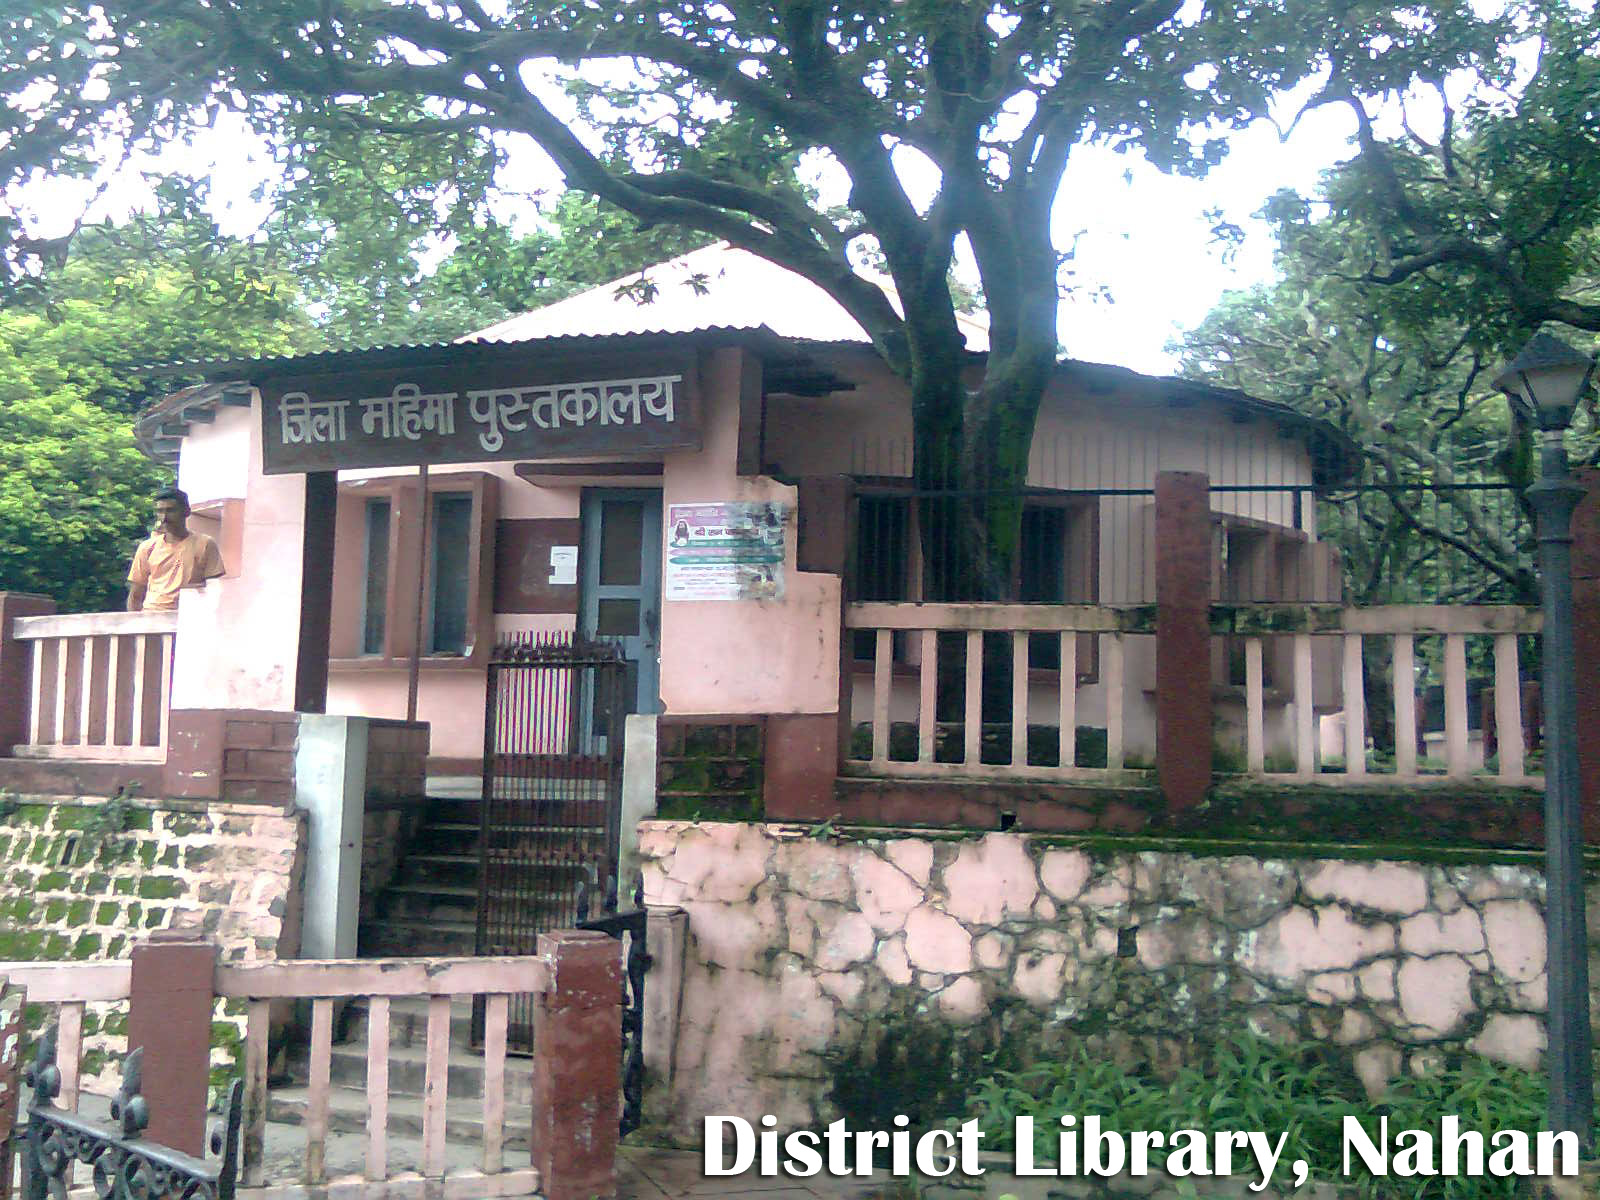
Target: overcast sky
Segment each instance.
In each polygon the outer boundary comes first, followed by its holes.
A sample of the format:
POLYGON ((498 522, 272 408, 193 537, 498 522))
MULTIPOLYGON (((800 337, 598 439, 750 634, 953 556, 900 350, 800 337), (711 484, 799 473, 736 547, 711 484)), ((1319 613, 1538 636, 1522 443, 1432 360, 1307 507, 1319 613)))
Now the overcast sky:
MULTIPOLYGON (((1163 349, 1172 337, 1198 323, 1223 292, 1271 278, 1273 242, 1265 226, 1252 216, 1271 193, 1286 186, 1310 195, 1321 171, 1349 154, 1350 121, 1336 110, 1322 110, 1303 120, 1286 142, 1265 122, 1232 137, 1229 157, 1202 180, 1169 178, 1135 157, 1088 145, 1075 149, 1055 210, 1057 245, 1070 245, 1077 233, 1076 291, 1062 303, 1059 331, 1067 353, 1075 358, 1113 363, 1152 373, 1169 373, 1176 363, 1163 349), (1247 231, 1245 241, 1229 261, 1213 241, 1206 210, 1214 208, 1247 231), (1110 293, 1110 301, 1097 298, 1102 287, 1110 293)), ((225 233, 247 235, 263 215, 249 194, 273 166, 232 114, 222 113, 219 126, 187 155, 190 167, 209 162, 213 176, 213 209, 225 233)), ((560 185, 559 175, 537 147, 513 144, 508 182, 524 192, 551 195, 560 185)), ((24 205, 39 232, 49 233, 81 204, 81 192, 68 185, 29 188, 24 205)), ((142 187, 126 184, 111 188, 99 210, 119 220, 149 195, 142 187)), ((843 201, 842 180, 823 180, 825 203, 843 201)), ((903 169, 917 192, 916 166, 903 169)), ((531 206, 518 215, 531 219, 531 206)))

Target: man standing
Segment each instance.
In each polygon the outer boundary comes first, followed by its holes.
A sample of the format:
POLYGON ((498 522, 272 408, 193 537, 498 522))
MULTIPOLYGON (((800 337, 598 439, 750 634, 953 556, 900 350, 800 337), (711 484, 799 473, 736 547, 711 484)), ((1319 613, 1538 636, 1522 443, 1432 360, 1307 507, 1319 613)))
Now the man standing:
POLYGON ((189 530, 186 523, 190 510, 186 494, 173 487, 155 494, 156 529, 137 547, 128 574, 128 611, 171 611, 177 609, 179 589, 203 586, 205 580, 223 575, 224 567, 216 543, 207 535, 189 530))

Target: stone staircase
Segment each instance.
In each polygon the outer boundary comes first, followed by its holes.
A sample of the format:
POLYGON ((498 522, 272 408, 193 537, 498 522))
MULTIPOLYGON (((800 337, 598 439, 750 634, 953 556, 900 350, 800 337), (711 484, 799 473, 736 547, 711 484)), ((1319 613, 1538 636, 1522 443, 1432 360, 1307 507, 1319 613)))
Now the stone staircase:
MULTIPOLYGON (((469 956, 476 952, 476 912, 481 873, 479 853, 481 800, 475 797, 429 797, 423 823, 415 833, 395 880, 379 895, 374 918, 361 924, 357 940, 361 957, 445 955, 469 956)), ((580 864, 603 851, 606 830, 589 786, 580 781, 546 780, 538 784, 548 795, 536 819, 526 826, 502 828, 495 836, 502 846, 509 837, 554 842, 567 851, 568 864, 548 867, 536 887, 517 886, 514 903, 535 927, 550 927, 538 910, 564 909, 583 872, 580 864)), ((508 946, 495 953, 520 952, 508 946)))
POLYGON ((429 797, 423 822, 412 838, 396 878, 379 894, 374 918, 361 924, 357 937, 360 957, 468 956, 475 953, 475 921, 480 875, 479 851, 481 800, 474 797, 429 797))
MULTIPOLYGON (((360 957, 472 956, 476 951, 476 912, 479 893, 481 800, 475 796, 431 796, 394 880, 378 896, 373 917, 359 926, 358 943, 360 957)), ((551 869, 539 887, 519 887, 512 903, 540 928, 538 909, 569 901, 581 872, 581 857, 604 846, 605 826, 569 819, 568 813, 592 814, 595 805, 567 803, 587 796, 575 782, 544 782, 550 794, 536 821, 521 829, 501 830, 496 838, 558 839, 573 848, 572 863, 551 869)), ((418 998, 392 1001, 390 1019, 388 1135, 398 1143, 421 1138, 428 1002, 418 998)), ((351 1001, 339 1018, 330 1064, 329 1131, 360 1133, 366 1130, 367 1002, 351 1001)), ((469 1142, 482 1138, 483 1059, 471 1047, 472 1002, 459 996, 451 1004, 446 1140, 469 1142)), ((506 1147, 526 1148, 531 1120, 532 1060, 512 1054, 506 1058, 506 1147)), ((288 1124, 303 1124, 309 1097, 304 1084, 269 1088, 268 1120, 288 1124)), ((298 1082, 309 1078, 307 1051, 303 1046, 290 1060, 290 1076, 298 1082)))

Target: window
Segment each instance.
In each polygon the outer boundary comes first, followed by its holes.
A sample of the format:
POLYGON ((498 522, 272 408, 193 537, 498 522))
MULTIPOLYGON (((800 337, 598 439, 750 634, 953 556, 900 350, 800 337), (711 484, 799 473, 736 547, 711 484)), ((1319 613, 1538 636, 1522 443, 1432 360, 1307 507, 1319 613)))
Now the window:
MULTIPOLYGON (((896 601, 908 599, 911 581, 909 569, 912 515, 912 501, 907 498, 867 495, 858 500, 856 551, 856 575, 853 598, 862 601, 896 601)), ((857 660, 871 660, 875 654, 875 633, 870 630, 859 630, 854 634, 853 653, 857 660)), ((894 636, 896 659, 902 658, 903 633, 894 636)))
MULTIPOLYGON (((1065 561, 1067 546, 1067 510, 1057 507, 1026 506, 1022 514, 1017 571, 1017 598, 1024 603, 1063 603, 1066 599, 1065 561)), ((1056 635, 1035 633, 1029 637, 1029 663, 1033 668, 1059 670, 1061 657, 1060 640, 1056 635)))
POLYGON ((448 493, 432 495, 432 526, 430 532, 432 559, 430 608, 432 612, 431 633, 427 648, 430 654, 461 655, 466 652, 467 638, 469 586, 468 569, 473 501, 471 494, 448 493))
POLYGON ((493 557, 492 533, 498 508, 495 478, 475 471, 435 475, 423 507, 415 477, 384 477, 350 480, 341 484, 335 543, 334 592, 330 649, 332 658, 404 662, 420 637, 422 654, 443 658, 479 659, 492 641, 493 557), (419 517, 427 514, 428 542, 419 580, 419 517))
POLYGON ((388 499, 372 499, 365 503, 365 580, 361 643, 361 654, 378 655, 384 653, 387 612, 389 545, 392 504, 388 499))
MULTIPOLYGON (((1096 603, 1098 599, 1098 502, 1094 498, 1042 495, 1024 504, 1010 595, 1022 603, 1096 603)), ((947 538, 923 538, 914 497, 865 494, 858 501, 855 575, 852 598, 859 601, 906 601, 924 596, 920 554, 931 545, 936 559, 949 553, 947 538)), ((1030 662, 1036 669, 1059 669, 1059 637, 1039 633, 1030 639, 1030 662)), ((852 647, 855 659, 869 662, 875 655, 874 631, 857 631, 852 647)), ((1092 673, 1095 637, 1080 638, 1078 665, 1079 674, 1092 673)), ((907 635, 894 635, 894 660, 906 661, 907 635)), ((936 592, 940 577, 936 562, 932 577, 936 592)), ((938 600, 947 598, 936 594, 926 598, 938 600)))

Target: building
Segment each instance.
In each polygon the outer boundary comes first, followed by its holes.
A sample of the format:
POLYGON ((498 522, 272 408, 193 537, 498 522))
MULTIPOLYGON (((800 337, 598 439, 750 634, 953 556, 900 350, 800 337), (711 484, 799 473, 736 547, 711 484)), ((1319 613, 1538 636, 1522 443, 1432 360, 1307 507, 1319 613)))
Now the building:
MULTIPOLYGON (((472 775, 482 761, 486 659, 497 638, 569 630, 625 639, 635 711, 677 718, 760 715, 801 730, 840 710, 841 599, 919 599, 907 396, 850 320, 822 291, 745 252, 714 245, 652 270, 654 302, 640 305, 609 284, 455 342, 199 365, 209 382, 174 393, 141 416, 138 436, 151 453, 172 464, 202 519, 213 517, 230 576, 182 598, 172 706, 289 709, 319 700, 321 666, 302 657, 327 620, 326 711, 377 716, 406 715, 411 653, 420 651, 416 716, 430 725, 435 771, 472 775), (745 571, 713 562, 740 538, 674 555, 688 521, 715 529, 758 518, 770 524, 745 571), (820 563, 813 552, 847 520, 845 493, 822 483, 852 480, 860 551, 852 562, 820 563), (420 464, 426 464, 428 535, 420 537, 420 464)), ((1295 558, 1297 579, 1315 557, 1323 591, 1281 599, 1335 599, 1337 571, 1316 541, 1309 489, 1344 470, 1347 449, 1333 428, 1247 395, 1067 361, 1050 386, 1034 439, 1019 595, 1034 601, 1135 604, 1154 601, 1153 482, 1158 471, 1203 471, 1214 485, 1258 488, 1214 495, 1220 561, 1225 538, 1235 573, 1295 558)), ((1153 753, 1152 663, 1146 647, 1129 647, 1125 744, 1131 756, 1153 753)), ((1078 721, 1103 726, 1106 705, 1095 638, 1084 636, 1079 654, 1078 721)), ((871 639, 845 638, 845 679, 862 719, 871 639)), ((915 680, 895 683, 894 720, 914 712, 915 680)), ((987 340, 982 320, 965 321, 975 371, 987 340)), ((1054 693, 1053 656, 1041 654, 1034 687, 1054 693)), ((914 670, 918 652, 898 638, 896 666, 914 670)))

